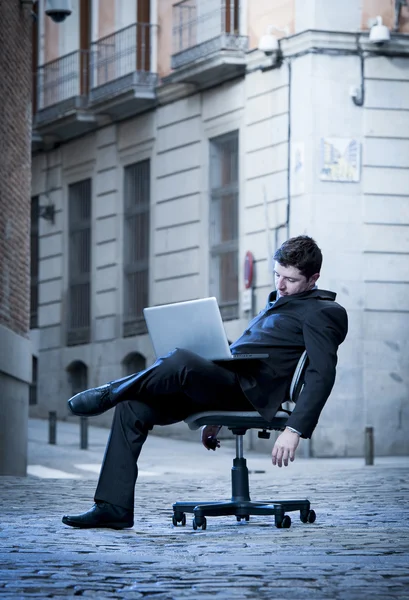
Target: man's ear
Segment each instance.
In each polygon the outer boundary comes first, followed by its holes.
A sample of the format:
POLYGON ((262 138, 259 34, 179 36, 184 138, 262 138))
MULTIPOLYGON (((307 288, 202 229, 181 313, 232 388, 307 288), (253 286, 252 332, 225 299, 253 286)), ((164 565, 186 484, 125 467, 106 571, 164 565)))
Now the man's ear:
POLYGON ((319 278, 320 277, 320 273, 317 273, 315 274, 310 277, 310 281, 313 285, 314 286, 319 278))

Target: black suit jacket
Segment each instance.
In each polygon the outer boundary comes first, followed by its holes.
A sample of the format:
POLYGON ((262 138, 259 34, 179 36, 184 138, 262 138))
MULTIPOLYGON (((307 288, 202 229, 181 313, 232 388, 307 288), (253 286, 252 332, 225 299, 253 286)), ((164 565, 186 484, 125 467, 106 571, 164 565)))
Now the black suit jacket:
POLYGON ((289 388, 296 365, 303 351, 307 351, 309 362, 305 378, 305 384, 293 412, 288 421, 288 425, 301 432, 303 437, 311 437, 325 403, 329 396, 335 380, 338 347, 346 337, 348 327, 347 314, 344 308, 334 301, 337 294, 325 290, 315 289, 308 292, 280 297, 276 302, 276 291, 270 294, 266 307, 251 322, 241 337, 231 345, 232 353, 268 352, 269 359, 235 363, 241 387, 246 396, 260 414, 268 420, 272 419, 280 406, 288 397, 289 388), (274 305, 270 308, 270 301, 275 301, 274 305))

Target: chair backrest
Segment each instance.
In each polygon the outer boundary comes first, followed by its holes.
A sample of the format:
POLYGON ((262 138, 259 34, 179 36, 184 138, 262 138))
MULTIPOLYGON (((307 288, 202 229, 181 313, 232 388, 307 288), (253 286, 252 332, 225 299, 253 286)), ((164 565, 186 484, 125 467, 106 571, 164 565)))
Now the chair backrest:
POLYGON ((304 382, 305 374, 308 364, 308 358, 307 353, 308 352, 304 351, 299 360, 296 367, 291 383, 289 393, 289 400, 295 404, 304 386, 304 382))

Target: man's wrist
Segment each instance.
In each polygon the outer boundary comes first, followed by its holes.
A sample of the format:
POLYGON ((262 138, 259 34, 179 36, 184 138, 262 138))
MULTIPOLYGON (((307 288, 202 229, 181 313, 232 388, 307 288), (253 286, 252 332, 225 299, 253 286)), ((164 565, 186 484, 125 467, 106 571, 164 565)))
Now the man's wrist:
POLYGON ((294 433, 295 433, 301 437, 302 433, 297 430, 289 426, 286 426, 286 429, 294 433))

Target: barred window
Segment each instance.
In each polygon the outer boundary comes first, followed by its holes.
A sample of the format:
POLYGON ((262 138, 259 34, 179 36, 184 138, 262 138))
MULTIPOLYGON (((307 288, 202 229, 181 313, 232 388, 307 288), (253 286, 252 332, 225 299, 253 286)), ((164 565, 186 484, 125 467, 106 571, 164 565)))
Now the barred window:
POLYGON ((210 293, 217 297, 223 319, 228 320, 238 317, 239 300, 238 279, 238 239, 239 235, 238 226, 238 132, 234 132, 210 140, 210 293))
POLYGON ((37 405, 38 400, 38 396, 37 392, 38 386, 37 384, 38 380, 38 360, 36 356, 32 355, 32 378, 31 383, 29 387, 29 405, 37 405))
POLYGON ((130 336, 146 332, 146 326, 142 310, 149 304, 149 257, 150 203, 150 160, 145 160, 126 167, 124 171, 124 199, 125 203, 124 220, 124 325, 123 336, 130 336))
POLYGON ((88 369, 86 365, 81 361, 74 361, 67 369, 69 383, 70 387, 70 392, 72 396, 88 388, 88 369))
POLYGON ((69 206, 69 266, 68 299, 67 345, 90 343, 90 277, 91 255, 91 180, 87 179, 76 183, 69 186, 68 196, 69 206))
POLYGON ((34 196, 31 200, 31 217, 30 240, 30 328, 33 329, 38 327, 38 296, 39 274, 39 196, 34 196))

